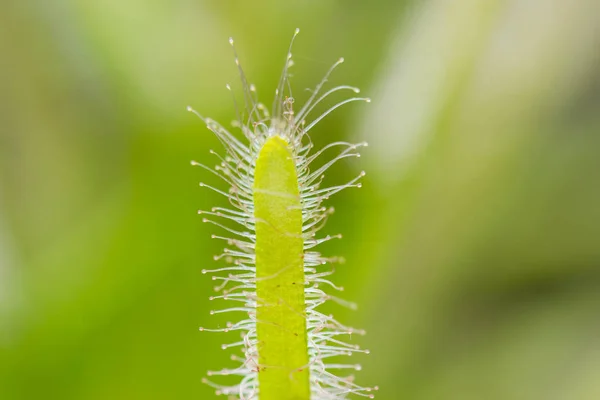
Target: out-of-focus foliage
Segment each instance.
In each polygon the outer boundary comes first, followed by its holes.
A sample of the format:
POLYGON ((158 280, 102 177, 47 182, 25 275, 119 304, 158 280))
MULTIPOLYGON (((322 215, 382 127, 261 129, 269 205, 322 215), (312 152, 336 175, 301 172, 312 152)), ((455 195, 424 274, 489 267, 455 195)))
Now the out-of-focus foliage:
POLYGON ((227 37, 234 36, 245 69, 267 105, 276 84, 294 28, 302 30, 295 47, 294 86, 300 100, 340 55, 348 60, 330 81, 360 86, 373 100, 371 105, 351 105, 324 120, 312 135, 317 146, 335 139, 368 140, 371 145, 358 162, 342 163, 327 179, 344 182, 360 168, 369 171, 361 191, 347 191, 331 200, 337 211, 330 219, 327 231, 345 236, 323 250, 347 258, 334 277, 360 305, 358 312, 334 309, 340 320, 367 328, 368 336, 356 340, 372 350, 357 377, 366 385, 380 385, 379 399, 591 400, 600 398, 600 120, 600 4, 597 0, 449 1, 191 1, 10 1, 0 4, 0 399, 213 399, 213 390, 199 382, 207 369, 224 367, 228 361, 219 347, 225 337, 197 332, 198 326, 223 322, 208 315, 212 281, 200 273, 220 248, 194 212, 223 201, 196 184, 212 178, 189 166, 189 159, 212 163, 208 150, 220 146, 200 121, 184 110, 188 104, 221 122, 235 118, 226 82, 240 88, 227 37))

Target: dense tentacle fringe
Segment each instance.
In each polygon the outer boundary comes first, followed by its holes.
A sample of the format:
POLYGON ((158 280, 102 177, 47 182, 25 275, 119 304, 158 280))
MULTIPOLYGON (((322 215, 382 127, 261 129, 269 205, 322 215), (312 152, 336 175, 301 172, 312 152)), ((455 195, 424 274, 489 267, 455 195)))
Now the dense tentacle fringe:
POLYGON ((330 263, 340 262, 340 258, 323 256, 313 249, 320 244, 342 237, 338 235, 317 236, 333 209, 323 206, 323 202, 344 189, 360 186, 360 178, 364 176, 364 171, 346 184, 322 188, 323 175, 338 161, 347 158, 360 156, 358 150, 368 143, 333 142, 315 152, 307 132, 327 115, 342 105, 355 101, 371 101, 367 98, 353 97, 340 101, 307 123, 307 119, 319 104, 335 93, 342 91, 359 93, 359 89, 349 86, 337 86, 322 93, 323 88, 334 69, 345 61, 341 58, 332 66, 301 109, 295 114, 288 78, 288 72, 293 63, 290 45, 283 73, 277 88, 271 113, 258 101, 255 87, 247 82, 236 54, 235 60, 240 72, 244 94, 244 115, 232 124, 242 132, 243 141, 217 122, 201 115, 190 107, 187 109, 199 117, 221 142, 225 150, 224 156, 211 152, 219 161, 214 168, 192 161, 192 165, 201 167, 222 179, 229 188, 225 190, 202 183, 199 184, 226 197, 229 207, 215 207, 210 210, 197 212, 204 216, 203 222, 215 225, 225 232, 223 236, 213 234, 212 238, 226 241, 227 247, 213 259, 225 261, 226 266, 201 272, 213 274, 217 294, 209 298, 230 305, 210 313, 241 313, 243 317, 218 329, 199 328, 203 332, 240 332, 240 340, 222 345, 223 349, 240 348, 242 356, 233 355, 231 359, 239 364, 236 368, 209 371, 204 382, 215 388, 217 393, 247 400, 259 398, 258 377, 258 349, 256 331, 256 308, 258 300, 256 293, 255 243, 256 239, 252 185, 257 157, 265 141, 273 135, 278 135, 287 141, 294 157, 301 199, 304 247, 305 290, 311 394, 311 399, 318 400, 344 399, 351 394, 372 398, 377 387, 363 387, 356 384, 353 376, 333 374, 335 370, 360 370, 360 364, 329 362, 337 357, 369 352, 347 342, 343 338, 352 335, 364 335, 364 331, 343 325, 330 316, 319 312, 318 307, 329 300, 353 308, 354 304, 327 293, 324 288, 339 291, 344 290, 326 278, 334 272, 326 267, 330 263), (213 376, 239 376, 239 383, 229 386, 213 381, 213 376), (328 154, 337 149, 338 153, 332 157, 328 154), (320 167, 311 170, 316 161, 320 167))

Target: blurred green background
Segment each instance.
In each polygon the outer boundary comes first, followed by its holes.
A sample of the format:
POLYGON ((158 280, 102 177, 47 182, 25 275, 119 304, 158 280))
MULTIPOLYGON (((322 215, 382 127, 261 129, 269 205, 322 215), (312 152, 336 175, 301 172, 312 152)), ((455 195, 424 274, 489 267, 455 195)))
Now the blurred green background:
POLYGON ((198 327, 221 323, 209 315, 212 281, 199 270, 213 266, 212 255, 221 250, 195 212, 224 202, 197 184, 213 178, 188 164, 191 159, 214 164, 208 150, 221 148, 201 121, 185 111, 187 104, 225 124, 235 117, 227 82, 239 91, 239 80, 227 38, 233 36, 244 67, 265 103, 270 103, 292 33, 298 26, 293 83, 300 100, 340 55, 348 61, 332 76, 331 84, 355 84, 374 100, 369 104, 352 104, 334 113, 315 128, 312 137, 318 146, 339 139, 370 142, 361 159, 339 164, 328 176, 329 182, 345 182, 363 168, 368 171, 362 190, 347 190, 329 202, 337 208, 324 232, 344 234, 344 239, 322 247, 323 253, 343 255, 348 262, 338 268, 334 281, 346 287, 345 297, 359 302, 358 312, 331 307, 342 322, 366 328, 368 335, 355 340, 372 351, 369 356, 355 358, 364 365, 357 378, 362 385, 380 385, 379 399, 506 399, 583 400, 600 398, 600 4, 597 0, 429 1, 360 0, 254 1, 187 0, 157 1, 10 0, 0 3, 0 399, 213 399, 214 391, 200 382, 206 371, 232 365, 219 346, 231 338, 198 332, 198 327))

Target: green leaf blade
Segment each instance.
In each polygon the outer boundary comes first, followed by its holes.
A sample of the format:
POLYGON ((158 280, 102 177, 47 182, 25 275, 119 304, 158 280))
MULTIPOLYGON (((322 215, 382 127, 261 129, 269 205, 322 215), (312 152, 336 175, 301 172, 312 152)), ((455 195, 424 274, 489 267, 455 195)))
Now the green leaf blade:
POLYGON ((259 363, 259 391, 261 400, 310 400, 305 302, 304 293, 304 262, 302 230, 302 214, 297 175, 292 153, 287 142, 278 135, 267 139, 257 158, 253 188, 256 226, 256 253, 257 331, 259 363))

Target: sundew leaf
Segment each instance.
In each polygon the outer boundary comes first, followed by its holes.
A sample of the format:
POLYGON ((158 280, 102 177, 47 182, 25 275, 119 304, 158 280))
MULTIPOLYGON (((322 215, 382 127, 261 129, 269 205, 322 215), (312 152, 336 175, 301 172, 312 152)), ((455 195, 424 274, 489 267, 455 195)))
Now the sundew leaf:
POLYGON ((340 58, 327 72, 304 105, 296 112, 288 78, 288 70, 293 64, 290 44, 282 76, 276 90, 271 113, 258 100, 254 85, 248 83, 236 54, 236 60, 244 91, 244 118, 239 115, 234 124, 244 137, 240 139, 215 121, 204 117, 189 107, 220 140, 225 150, 224 156, 211 151, 221 162, 213 168, 196 162, 192 162, 222 179, 229 188, 225 189, 199 184, 224 196, 231 207, 217 207, 199 213, 208 216, 202 220, 215 225, 227 233, 211 237, 227 242, 227 247, 214 259, 224 261, 227 266, 202 272, 214 273, 215 289, 219 294, 209 299, 234 304, 221 309, 211 310, 211 314, 243 315, 235 321, 213 329, 199 328, 204 331, 241 333, 241 339, 222 345, 223 349, 241 349, 241 355, 230 356, 238 367, 209 372, 204 382, 215 388, 217 394, 247 400, 342 400, 352 394, 372 398, 377 387, 364 387, 354 383, 354 375, 340 374, 336 371, 360 370, 360 365, 343 362, 343 358, 358 352, 369 353, 346 339, 353 335, 363 335, 364 331, 343 325, 332 316, 321 313, 318 308, 329 300, 354 309, 354 304, 326 292, 332 290, 343 291, 327 278, 334 272, 329 264, 341 261, 340 257, 325 257, 315 250, 319 244, 342 237, 338 235, 317 236, 333 209, 322 204, 332 196, 345 189, 360 187, 364 171, 348 183, 322 188, 324 174, 339 160, 359 156, 358 149, 368 144, 362 143, 333 142, 314 152, 309 133, 323 118, 344 104, 357 101, 370 102, 368 98, 352 97, 339 100, 319 115, 307 121, 317 105, 342 92, 360 92, 356 87, 342 85, 323 90, 332 71, 344 61, 340 58), (238 384, 229 385, 213 380, 212 376, 237 376, 238 384))

